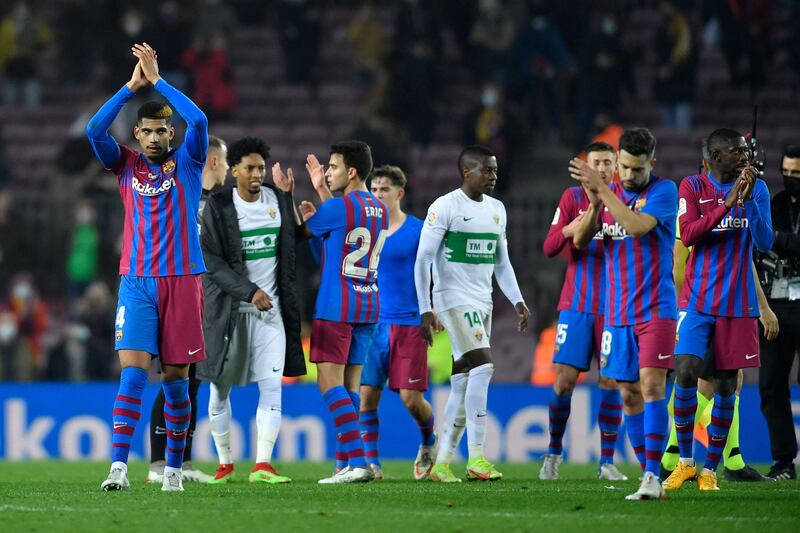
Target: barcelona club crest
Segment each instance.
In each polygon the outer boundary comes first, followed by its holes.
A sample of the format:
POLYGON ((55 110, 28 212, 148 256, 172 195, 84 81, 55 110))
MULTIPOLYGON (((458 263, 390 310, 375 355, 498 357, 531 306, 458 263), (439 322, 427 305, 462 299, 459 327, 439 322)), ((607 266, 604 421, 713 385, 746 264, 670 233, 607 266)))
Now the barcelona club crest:
POLYGON ((123 331, 121 330, 116 330, 115 335, 116 342, 117 341, 121 341, 123 337, 123 331))
POLYGON ((647 199, 645 198, 640 198, 635 201, 634 207, 634 211, 638 211, 637 212, 641 211, 646 204, 647 199))
POLYGON ((176 166, 174 160, 171 159, 167 161, 162 165, 161 169, 164 174, 170 174, 174 172, 176 166))
POLYGON ((607 357, 601 354, 600 363, 601 368, 603 368, 607 366, 607 357))
POLYGON ((268 209, 268 213, 271 218, 272 219, 274 220, 275 219, 277 215, 277 210, 274 208, 272 207, 268 209))

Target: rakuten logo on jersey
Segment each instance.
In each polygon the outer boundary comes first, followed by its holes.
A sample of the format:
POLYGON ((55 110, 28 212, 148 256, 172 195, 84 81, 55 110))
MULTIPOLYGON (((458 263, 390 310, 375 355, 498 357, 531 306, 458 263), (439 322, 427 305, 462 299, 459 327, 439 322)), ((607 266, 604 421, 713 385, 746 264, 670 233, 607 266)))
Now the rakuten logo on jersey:
POLYGON ((629 235, 627 231, 617 222, 611 224, 604 222, 602 226, 602 234, 609 236, 613 239, 623 239, 629 235))
POLYGON ((712 231, 718 232, 721 231, 727 231, 739 229, 744 229, 749 227, 749 220, 745 218, 737 217, 731 216, 733 215, 728 215, 720 221, 720 222, 712 231))
POLYGON ((159 187, 155 187, 151 184, 140 182, 135 176, 132 180, 132 188, 142 196, 157 196, 166 192, 176 185, 174 177, 164 181, 159 187))

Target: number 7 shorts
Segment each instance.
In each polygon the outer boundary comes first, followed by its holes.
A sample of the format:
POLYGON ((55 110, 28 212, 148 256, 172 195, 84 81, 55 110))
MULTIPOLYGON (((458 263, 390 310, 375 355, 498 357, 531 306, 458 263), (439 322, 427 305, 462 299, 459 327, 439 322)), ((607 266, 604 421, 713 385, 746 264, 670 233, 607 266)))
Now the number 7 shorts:
POLYGON ((656 318, 641 324, 621 326, 605 326, 601 340, 601 376, 627 382, 639 381, 639 370, 643 368, 673 369, 673 364, 676 332, 676 319, 656 318))
POLYGON ((120 279, 115 325, 115 350, 138 350, 148 352, 153 357, 159 356, 162 364, 181 365, 199 362, 205 359, 205 350, 202 326, 204 305, 201 275, 154 277, 144 277, 124 275, 120 279))
POLYGON ((477 349, 490 348, 491 323, 491 308, 486 311, 468 306, 458 306, 444 311, 438 314, 439 319, 447 333, 451 342, 452 354, 455 361, 459 360, 464 354, 477 349))

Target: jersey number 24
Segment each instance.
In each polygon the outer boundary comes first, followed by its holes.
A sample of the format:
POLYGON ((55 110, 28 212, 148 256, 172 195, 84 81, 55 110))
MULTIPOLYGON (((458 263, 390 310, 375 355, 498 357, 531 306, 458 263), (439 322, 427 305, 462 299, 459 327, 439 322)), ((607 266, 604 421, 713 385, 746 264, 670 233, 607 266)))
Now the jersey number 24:
POLYGON ((345 235, 345 242, 350 245, 357 245, 357 248, 345 256, 342 265, 342 275, 349 278, 353 278, 361 280, 365 280, 370 273, 377 275, 380 254, 387 237, 387 230, 381 230, 373 246, 371 233, 366 227, 356 227, 345 235), (369 253, 369 260, 366 267, 358 264, 369 253))

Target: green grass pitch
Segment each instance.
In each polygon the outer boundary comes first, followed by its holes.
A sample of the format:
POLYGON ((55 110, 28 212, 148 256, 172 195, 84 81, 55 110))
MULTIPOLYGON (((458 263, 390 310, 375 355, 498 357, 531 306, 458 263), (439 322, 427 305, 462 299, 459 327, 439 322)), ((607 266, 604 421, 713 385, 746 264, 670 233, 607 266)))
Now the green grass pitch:
MULTIPOLYGON (((252 463, 237 463, 238 482, 223 486, 187 484, 185 493, 162 494, 159 486, 145 485, 146 464, 134 463, 130 465, 131 492, 103 493, 98 487, 108 471, 107 463, 76 463, 51 461, 22 463, 0 462, 0 523, 4 532, 99 531, 196 531, 201 532, 250 531, 392 531, 396 533, 407 531, 579 531, 586 533, 601 531, 745 531, 800 531, 800 484, 794 482, 739 484, 721 482, 721 492, 699 494, 694 484, 672 493, 666 501, 627 502, 623 497, 637 488, 637 467, 625 465, 622 469, 633 481, 613 483, 595 480, 596 466, 561 465, 561 481, 540 482, 537 463, 498 465, 507 478, 499 482, 476 482, 447 485, 411 480, 411 462, 387 462, 383 467, 388 479, 372 484, 320 486, 315 481, 329 474, 331 464, 309 463, 278 464, 279 471, 293 478, 293 483, 281 486, 253 485, 245 481, 252 463)), ((215 465, 203 464, 205 471, 211 472, 215 465)), ((454 472, 463 472, 463 465, 458 465, 454 472)))

